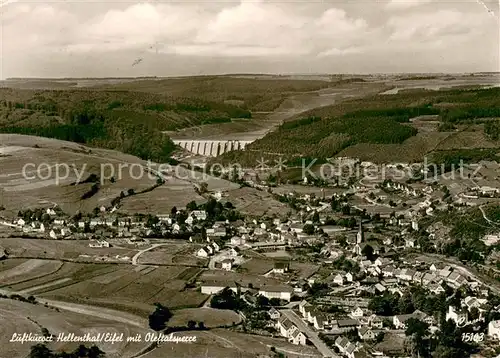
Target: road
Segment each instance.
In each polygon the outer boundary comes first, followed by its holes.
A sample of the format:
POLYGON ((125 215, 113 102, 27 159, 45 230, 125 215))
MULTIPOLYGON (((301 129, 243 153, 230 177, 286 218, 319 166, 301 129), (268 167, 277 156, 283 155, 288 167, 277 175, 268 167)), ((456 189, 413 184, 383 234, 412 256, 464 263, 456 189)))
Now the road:
POLYGON ((281 315, 282 314, 297 326, 307 337, 324 357, 328 357, 341 358, 337 354, 330 349, 319 337, 317 333, 313 330, 292 310, 287 309, 285 310, 280 310, 281 315))
POLYGON ((138 258, 144 253, 153 249, 164 245, 168 245, 168 243, 165 243, 161 244, 154 244, 150 247, 142 250, 133 256, 132 261, 132 265, 138 265, 138 258))
POLYGON ((489 223, 493 225, 498 226, 500 225, 500 223, 497 223, 491 220, 487 217, 485 212, 482 206, 479 206, 479 210, 480 210, 484 219, 489 223))

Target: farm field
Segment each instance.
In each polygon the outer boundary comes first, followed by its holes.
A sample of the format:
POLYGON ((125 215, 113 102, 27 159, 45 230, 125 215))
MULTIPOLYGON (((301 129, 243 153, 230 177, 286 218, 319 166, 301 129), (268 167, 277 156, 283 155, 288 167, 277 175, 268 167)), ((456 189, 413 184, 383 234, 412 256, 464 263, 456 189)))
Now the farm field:
POLYGON ((173 317, 169 320, 168 325, 172 327, 179 326, 186 326, 189 320, 193 320, 197 322, 203 322, 206 328, 212 328, 229 326, 234 323, 237 324, 241 321, 241 317, 233 311, 208 308, 190 308, 186 309, 181 309, 173 312, 173 317))
MULTIPOLYGON (((95 317, 91 317, 81 314, 66 311, 60 312, 42 305, 35 305, 7 299, 0 299, 0 314, 2 318, 2 324, 0 328, 0 337, 12 337, 13 333, 23 332, 37 334, 41 334, 41 327, 46 328, 51 334, 70 333, 77 335, 82 335, 86 333, 94 334, 99 332, 122 333, 126 336, 133 336, 138 333, 145 334, 147 330, 122 323, 118 323, 95 317)), ((142 350, 148 343, 134 343, 120 342, 115 344, 105 343, 99 343, 98 346, 107 353, 105 357, 116 358, 130 357, 142 350)), ((0 344, 0 357, 23 357, 28 354, 31 344, 10 343, 12 344, 0 344)), ((71 343, 55 342, 48 345, 52 350, 74 350, 79 343, 71 343)))
POLYGON ((197 266, 201 267, 205 265, 207 261, 206 259, 196 257, 195 252, 202 246, 200 245, 181 244, 183 245, 173 244, 175 245, 161 246, 157 247, 140 255, 138 259, 139 264, 177 265, 184 266, 197 266))
POLYGON ((128 198, 125 198, 122 202, 121 212, 132 214, 139 213, 148 214, 152 213, 157 214, 163 214, 170 213, 172 207, 185 207, 190 201, 204 201, 203 197, 196 193, 192 184, 187 181, 172 178, 167 180, 166 184, 146 193, 138 194, 128 198))
MULTIPOLYGON (((22 291, 30 289, 34 293, 43 292, 49 288, 45 288, 39 287, 51 284, 50 289, 54 290, 60 286, 64 286, 83 280, 89 279, 96 276, 105 274, 116 270, 116 265, 106 264, 92 264, 52 261, 45 261, 48 262, 55 263, 61 266, 58 270, 43 276, 35 275, 38 277, 28 280, 24 280, 20 282, 2 286, 15 291, 22 291)), ((9 258, 6 262, 12 261, 9 258)), ((36 272, 35 267, 34 270, 36 272)))
POLYGON ((291 210, 286 204, 277 201, 272 198, 272 195, 266 192, 256 190, 251 188, 243 187, 244 188, 229 191, 224 199, 231 202, 239 212, 250 215, 261 217, 263 216, 282 215, 291 210))
POLYGON ((63 263, 59 261, 31 259, 20 264, 8 270, 0 272, 0 286, 9 285, 20 282, 27 281, 48 275, 57 272, 63 265, 63 263))
POLYGON ((61 240, 39 239, 28 239, 22 238, 10 237, 0 239, 3 247, 9 252, 11 257, 32 258, 61 259, 89 261, 94 261, 96 256, 100 257, 102 262, 102 257, 108 257, 107 259, 112 261, 124 262, 120 259, 116 259, 116 256, 123 257, 127 257, 131 258, 137 250, 131 249, 126 249, 112 247, 108 248, 89 248, 89 240, 61 240), (85 259, 80 255, 90 255, 85 259))
POLYGON ((202 332, 196 331, 186 332, 185 335, 195 335, 197 339, 196 343, 183 345, 167 344, 163 345, 144 356, 144 358, 163 358, 167 357, 186 358, 199 357, 222 358, 254 358, 262 355, 267 356, 271 355, 271 347, 275 347, 277 351, 283 352, 286 357, 295 358, 317 358, 322 357, 315 348, 307 346, 299 346, 291 344, 284 339, 272 338, 260 336, 255 336, 231 331, 223 329, 216 329, 206 332, 202 332))
MULTIPOLYGON (((253 259, 247 261, 240 266, 242 271, 243 272, 250 275, 262 275, 270 271, 274 268, 274 263, 280 261, 286 261, 286 258, 277 259, 273 260, 274 259, 251 258, 253 259)), ((298 275, 301 278, 307 278, 313 274, 318 270, 318 266, 316 265, 294 261, 290 261, 290 273, 298 275)))
POLYGON ((181 266, 161 267, 154 268, 146 267, 137 270, 137 266, 128 265, 115 265, 115 269, 98 276, 78 281, 73 279, 73 283, 62 283, 62 287, 50 287, 42 289, 41 297, 58 300, 112 308, 143 316, 149 314, 153 309, 153 304, 157 302, 163 304, 171 309, 189 307, 198 307, 206 300, 206 296, 195 290, 184 290, 185 281, 177 278, 186 276, 193 271, 188 267, 189 273, 185 273, 186 268, 181 266))

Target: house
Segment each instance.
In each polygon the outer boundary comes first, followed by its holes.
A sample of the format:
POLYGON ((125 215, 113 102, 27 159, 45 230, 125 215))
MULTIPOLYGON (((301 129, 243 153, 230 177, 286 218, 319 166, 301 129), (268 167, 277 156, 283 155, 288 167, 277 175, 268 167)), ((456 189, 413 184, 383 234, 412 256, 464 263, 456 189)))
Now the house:
POLYGON ((234 256, 232 257, 237 257, 239 254, 240 253, 240 249, 236 247, 229 249, 229 255, 234 256))
POLYGON ((324 329, 324 326, 328 323, 328 319, 326 315, 324 313, 318 312, 314 312, 313 319, 313 324, 316 330, 320 330, 324 329))
MULTIPOLYGON (((206 232, 207 236, 214 237, 222 237, 226 236, 226 228, 222 226, 220 227, 216 227, 207 229, 206 232)), ((214 225, 215 227, 215 224, 214 225)))
POLYGON ((195 210, 190 213, 197 219, 197 220, 202 221, 206 220, 207 216, 207 215, 206 211, 202 210, 195 210))
POLYGON ((290 301, 294 289, 288 286, 267 286, 265 285, 260 288, 259 293, 260 294, 269 299, 276 298, 283 300, 290 301))
POLYGON ((490 321, 488 325, 488 329, 487 334, 488 336, 493 338, 497 340, 500 340, 500 320, 496 320, 494 321, 490 321))
POLYGON ((363 311, 360 307, 356 307, 352 312, 351 310, 350 316, 355 319, 357 319, 363 317, 364 313, 363 311))
POLYGON ((57 215, 56 214, 55 210, 54 210, 50 208, 49 207, 46 211, 47 214, 51 216, 57 215))
POLYGON ((418 310, 417 310, 411 314, 397 315, 393 316, 393 324, 396 328, 397 329, 405 329, 407 328, 406 323, 407 320, 411 318, 418 319, 429 324, 430 325, 434 323, 432 316, 429 316, 422 312, 418 310))
POLYGON ((26 223, 27 222, 23 219, 21 218, 17 221, 17 225, 21 227, 25 225, 26 223))
POLYGON ((352 330, 360 326, 360 325, 359 321, 352 319, 341 319, 334 322, 333 327, 334 328, 339 330, 345 332, 352 330))
POLYGON ((213 242, 211 245, 214 251, 215 252, 219 252, 221 247, 220 246, 217 242, 213 242))
POLYGON ((396 277, 402 280, 407 281, 411 281, 415 273, 415 271, 410 269, 402 269, 396 277))
POLYGON ((209 251, 205 248, 201 248, 197 251, 196 255, 199 257, 203 257, 205 258, 209 256, 209 251))
POLYGON ((445 266, 444 268, 439 271, 438 270, 438 275, 443 278, 447 278, 452 272, 452 268, 449 266, 445 266))
POLYGON ((472 296, 468 296, 463 300, 462 305, 465 306, 469 311, 473 308, 476 308, 480 310, 486 303, 487 305, 488 300, 483 298, 477 298, 472 296))
POLYGON ((275 320, 279 319, 281 315, 280 312, 273 307, 272 306, 268 313, 271 319, 275 320))
POLYGON ((422 284, 422 285, 426 286, 434 282, 437 283, 438 279, 438 278, 435 274, 431 273, 425 273, 421 280, 422 284))
POLYGON ((374 263, 376 266, 380 266, 381 267, 386 266, 392 263, 392 260, 389 259, 384 257, 380 257, 376 259, 374 263))
POLYGON ((429 291, 432 293, 437 295, 445 292, 445 290, 442 286, 441 284, 435 283, 430 283, 432 284, 428 284, 429 291))
POLYGON ((99 240, 94 242, 89 243, 89 247, 94 248, 101 248, 106 247, 106 248, 110 247, 109 243, 107 241, 103 240, 99 240))
POLYGON ((278 321, 277 326, 278 330, 283 337, 288 338, 292 335, 294 331, 298 330, 298 328, 287 318, 283 316, 278 321))
POLYGON ((227 287, 231 289, 233 292, 237 293, 242 290, 241 289, 241 288, 237 286, 235 282, 212 281, 211 281, 204 281, 201 286, 201 293, 203 294, 210 295, 219 293, 227 287))
POLYGON ((232 267, 233 260, 231 259, 226 259, 221 262, 222 265, 222 269, 227 271, 231 271, 232 267))
POLYGON ((413 248, 417 246, 417 242, 415 238, 409 238, 405 239, 405 247, 409 248, 413 248))
POLYGON ((353 282, 353 278, 354 278, 352 274, 351 273, 347 273, 345 276, 346 281, 349 282, 353 282))
POLYGON ((437 272, 437 268, 435 264, 431 264, 429 268, 430 271, 433 272, 437 272))
POLYGON ((302 300, 298 305, 299 311, 302 315, 304 317, 306 317, 306 308, 312 307, 312 305, 308 302, 306 300, 302 300))
POLYGON ((289 338, 289 342, 296 345, 306 345, 307 339, 305 335, 298 329, 293 331, 289 338))
POLYGON ((233 236, 230 241, 230 244, 234 246, 240 246, 245 245, 246 241, 244 238, 237 236, 233 236))
POLYGON ((375 328, 382 329, 383 327, 383 319, 380 317, 374 314, 368 318, 368 322, 370 326, 370 327, 375 328))
POLYGON ((359 337, 363 340, 374 340, 376 336, 376 335, 372 329, 367 327, 361 327, 358 331, 358 333, 359 337))
POLYGON ((452 272, 447 278, 447 280, 450 284, 452 286, 455 288, 457 288, 467 283, 467 280, 457 272, 452 272))
POLYGON ((186 224, 188 225, 192 225, 194 221, 194 218, 191 216, 189 216, 185 221, 186 224))
POLYGON ((283 274, 289 271, 290 262, 275 262, 274 264, 273 273, 282 274, 283 274))
POLYGON ((348 340, 347 338, 339 336, 335 341, 335 345, 339 350, 339 351, 345 355, 349 358, 354 358, 354 353, 357 349, 355 345, 348 340))
POLYGON ((392 266, 387 266, 383 268, 382 269, 382 273, 384 277, 393 277, 394 275, 395 268, 392 266))
POLYGON ((382 284, 378 283, 374 285, 374 289, 375 288, 377 292, 382 293, 386 291, 387 289, 382 284))
POLYGON ((344 284, 344 279, 342 275, 340 274, 338 274, 334 277, 333 282, 334 283, 341 286, 344 284))
POLYGON ((412 281, 418 284, 421 284, 423 278, 425 274, 422 272, 418 271, 413 275, 412 280, 412 281))

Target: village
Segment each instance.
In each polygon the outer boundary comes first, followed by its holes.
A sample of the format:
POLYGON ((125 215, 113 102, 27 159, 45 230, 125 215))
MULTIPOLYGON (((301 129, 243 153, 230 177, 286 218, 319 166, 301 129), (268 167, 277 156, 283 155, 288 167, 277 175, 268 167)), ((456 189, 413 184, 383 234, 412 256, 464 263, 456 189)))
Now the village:
MULTIPOLYGON (((223 306, 240 312, 250 322, 259 317, 248 329, 256 334, 279 336, 296 345, 312 345, 325 357, 380 357, 403 356, 427 346, 432 336, 444 341, 443 334, 457 334, 461 343, 463 337, 473 337, 475 345, 462 348, 472 355, 479 345, 482 350, 497 351, 500 338, 500 290, 486 282, 458 261, 433 254, 449 232, 441 223, 432 221, 436 216, 469 207, 481 207, 490 201, 498 199, 498 190, 478 183, 486 180, 484 174, 448 185, 446 179, 422 181, 397 181, 389 177, 372 181, 365 178, 346 184, 316 186, 313 179, 305 177, 300 183, 282 185, 248 179, 246 184, 272 193, 276 200, 288 204, 293 211, 280 216, 255 218, 241 214, 222 192, 208 193, 206 203, 191 202, 184 208, 172 208, 171 213, 127 216, 119 213, 119 208, 101 206, 89 215, 66 216, 57 206, 41 209, 20 211, 17 217, 3 221, 2 225, 14 229, 21 237, 45 240, 88 240, 88 248, 103 249, 126 244, 144 251, 167 240, 178 240, 190 244, 192 256, 204 262, 204 271, 196 280, 195 284, 202 294, 210 298, 207 302, 238 302, 234 307, 223 306)), ((491 232, 481 238, 485 245, 492 248, 500 239, 498 232, 491 232)), ((455 342, 439 343, 446 349, 452 349, 455 342)), ((134 263, 134 257, 121 257, 120 261, 134 263)), ((490 163, 483 163, 487 169, 490 163)))

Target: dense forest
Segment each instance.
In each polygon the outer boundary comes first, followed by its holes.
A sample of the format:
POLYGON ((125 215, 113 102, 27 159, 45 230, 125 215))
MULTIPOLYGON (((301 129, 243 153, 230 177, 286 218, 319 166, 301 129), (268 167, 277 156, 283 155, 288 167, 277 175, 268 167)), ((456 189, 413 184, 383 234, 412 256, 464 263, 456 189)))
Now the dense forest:
POLYGON ((41 136, 80 143, 93 146, 118 150, 145 159, 160 161, 168 160, 175 146, 168 136, 161 132, 202 124, 222 122, 229 122, 233 118, 251 118, 251 112, 233 105, 206 101, 193 98, 173 98, 147 93, 131 93, 124 91, 90 91, 86 90, 40 91, 30 91, 3 89, 0 104, 0 132, 41 136))
MULTIPOLYGON (((483 127, 485 140, 498 141, 500 137, 500 88, 478 89, 464 88, 438 91, 422 90, 403 91, 393 95, 379 95, 347 101, 336 105, 317 108, 294 117, 282 125, 275 131, 248 146, 252 155, 245 153, 228 153, 223 155, 223 160, 238 160, 255 163, 255 159, 261 157, 282 156, 290 163, 300 162, 300 158, 315 158, 322 160, 332 157, 351 147, 362 144, 368 144, 367 149, 385 150, 384 158, 390 157, 396 160, 402 160, 397 156, 401 152, 411 152, 413 147, 403 147, 408 140, 419 133, 418 127, 411 122, 416 118, 422 117, 422 121, 439 121, 434 131, 425 131, 426 138, 411 143, 420 143, 425 140, 432 142, 432 137, 438 138, 434 143, 439 144, 443 137, 440 133, 458 131, 457 126, 479 125, 483 127)), ((441 151, 438 147, 429 143, 428 154, 438 151, 433 157, 437 162, 449 165, 460 160, 469 161, 495 158, 497 150, 493 149, 491 143, 484 147, 489 149, 482 150, 479 143, 475 143, 476 147, 472 149, 466 149, 458 144, 453 148, 445 148, 441 151)))

